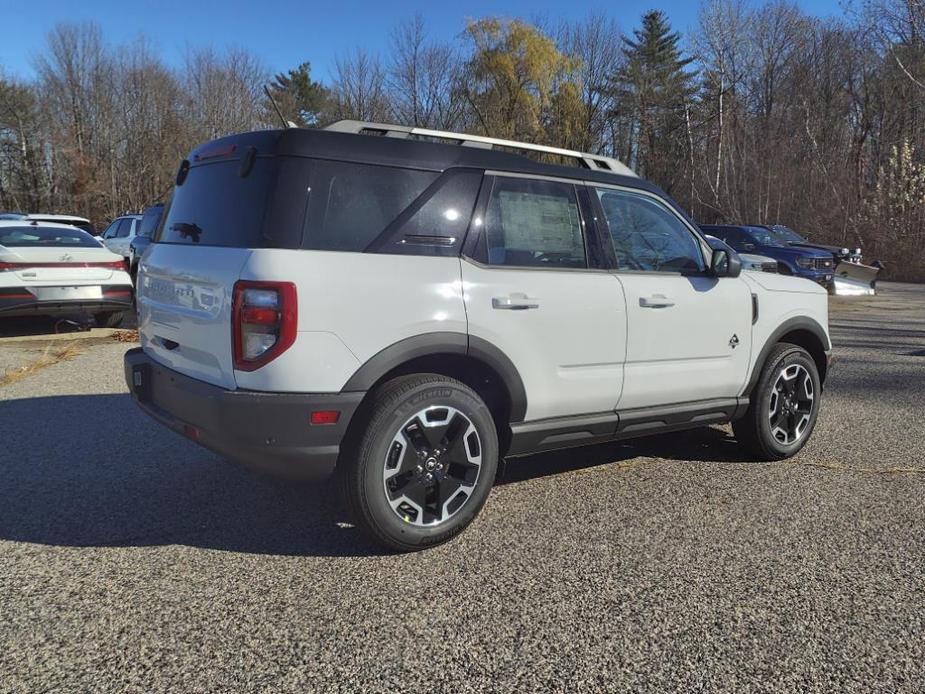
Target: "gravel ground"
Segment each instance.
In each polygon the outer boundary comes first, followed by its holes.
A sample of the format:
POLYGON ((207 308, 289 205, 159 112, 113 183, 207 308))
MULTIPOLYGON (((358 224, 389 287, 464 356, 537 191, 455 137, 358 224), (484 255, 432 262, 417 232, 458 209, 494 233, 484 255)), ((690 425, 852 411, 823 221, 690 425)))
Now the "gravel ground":
POLYGON ((925 665, 925 287, 885 284, 878 298, 832 302, 832 331, 839 358, 813 440, 796 460, 773 464, 744 463, 727 430, 717 429, 540 456, 512 463, 474 526, 449 545, 413 555, 382 555, 345 522, 327 487, 284 485, 252 475, 168 432, 138 412, 126 394, 121 375, 122 344, 96 340, 79 356, 0 389, 0 666, 0 691, 543 691, 922 691, 925 665))

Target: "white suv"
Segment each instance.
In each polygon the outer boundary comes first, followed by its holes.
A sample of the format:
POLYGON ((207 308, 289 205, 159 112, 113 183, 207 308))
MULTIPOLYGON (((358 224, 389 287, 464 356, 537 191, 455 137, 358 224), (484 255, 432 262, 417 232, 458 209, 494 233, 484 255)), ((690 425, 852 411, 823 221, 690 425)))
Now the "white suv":
POLYGON ((175 431, 252 468, 291 478, 320 478, 337 471, 357 523, 380 541, 401 551, 446 541, 471 522, 487 498, 501 458, 732 421, 736 436, 761 460, 786 458, 799 451, 812 433, 830 360, 826 290, 805 279, 761 273, 740 274, 740 261, 731 250, 713 250, 695 224, 665 194, 613 159, 532 145, 379 124, 341 122, 324 130, 293 129, 242 134, 200 146, 179 166, 176 187, 153 245, 141 262, 137 288, 142 346, 125 354, 126 381, 142 408, 175 431), (537 155, 563 163, 540 163, 525 155, 537 155))

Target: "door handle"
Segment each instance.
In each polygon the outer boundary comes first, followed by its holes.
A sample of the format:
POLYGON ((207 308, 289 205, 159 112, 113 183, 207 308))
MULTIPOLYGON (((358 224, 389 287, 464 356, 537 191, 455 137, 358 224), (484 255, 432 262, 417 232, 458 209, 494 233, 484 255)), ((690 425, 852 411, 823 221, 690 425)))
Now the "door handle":
POLYGON ((534 298, 528 298, 526 294, 518 294, 520 293, 504 297, 492 297, 492 308, 502 310, 520 310, 535 309, 539 308, 538 300, 534 298))
POLYGON ((639 306, 647 308, 665 308, 675 306, 673 300, 661 294, 656 294, 648 297, 640 297, 639 302, 639 306))

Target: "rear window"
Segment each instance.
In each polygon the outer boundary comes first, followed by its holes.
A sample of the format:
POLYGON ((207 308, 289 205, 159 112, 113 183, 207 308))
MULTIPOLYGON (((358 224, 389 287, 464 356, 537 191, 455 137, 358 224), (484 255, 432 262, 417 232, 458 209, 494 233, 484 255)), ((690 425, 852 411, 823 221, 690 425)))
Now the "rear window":
POLYGON ((152 237, 161 218, 164 209, 164 205, 157 205, 148 208, 144 211, 142 219, 139 224, 136 236, 145 237, 152 237))
POLYGON ((0 227, 0 245, 8 247, 84 247, 97 248, 101 246, 100 242, 87 233, 78 229, 31 226, 0 227))
POLYGON ((269 194, 274 186, 278 162, 273 158, 258 157, 247 175, 241 176, 242 162, 238 159, 191 166, 183 183, 175 188, 166 219, 156 240, 161 243, 250 248, 272 247, 295 248, 299 245, 299 230, 288 228, 265 229, 264 221, 269 194))
POLYGON ((436 172, 342 162, 318 161, 312 162, 311 191, 306 226, 304 247, 321 250, 363 251, 439 176, 436 172))

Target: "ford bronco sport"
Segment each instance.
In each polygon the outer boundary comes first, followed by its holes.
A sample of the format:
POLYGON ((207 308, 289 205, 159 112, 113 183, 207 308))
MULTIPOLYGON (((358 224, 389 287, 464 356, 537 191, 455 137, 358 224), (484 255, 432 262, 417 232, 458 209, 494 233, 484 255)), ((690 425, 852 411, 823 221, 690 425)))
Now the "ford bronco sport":
POLYGON ((830 354, 826 290, 802 279, 765 273, 740 274, 740 261, 729 248, 712 250, 699 229, 671 199, 614 159, 535 145, 389 125, 342 121, 322 130, 292 129, 241 134, 201 145, 183 161, 154 245, 142 260, 138 280, 141 346, 125 355, 125 378, 138 405, 168 427, 235 461, 278 476, 318 479, 336 472, 358 525, 392 549, 411 550, 449 540, 471 522, 486 501, 501 458, 732 421, 736 438, 761 460, 791 457, 808 441, 816 421, 830 354))

